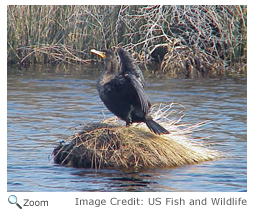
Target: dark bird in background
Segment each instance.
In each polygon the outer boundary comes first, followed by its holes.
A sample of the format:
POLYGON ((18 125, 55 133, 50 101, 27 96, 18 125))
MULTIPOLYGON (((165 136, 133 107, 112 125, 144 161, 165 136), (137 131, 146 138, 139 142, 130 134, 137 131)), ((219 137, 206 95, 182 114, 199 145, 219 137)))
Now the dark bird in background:
POLYGON ((116 55, 112 51, 108 50, 104 50, 98 51, 93 49, 91 52, 105 59, 105 65, 104 69, 97 82, 97 88, 100 97, 103 102, 108 109, 114 114, 118 117, 125 121, 127 126, 128 126, 134 122, 145 122, 149 129, 156 134, 166 134, 171 133, 154 121, 149 113, 149 110, 151 106, 146 93, 144 90, 145 79, 140 69, 135 61, 128 52, 119 47, 117 51, 120 58, 122 68, 118 74, 118 64, 116 55))

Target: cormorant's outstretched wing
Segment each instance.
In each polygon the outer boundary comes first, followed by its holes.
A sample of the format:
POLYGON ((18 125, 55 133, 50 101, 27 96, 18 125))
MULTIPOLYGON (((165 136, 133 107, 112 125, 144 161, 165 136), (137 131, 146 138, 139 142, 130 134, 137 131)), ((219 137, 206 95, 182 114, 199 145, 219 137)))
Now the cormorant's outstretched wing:
POLYGON ((145 84, 145 80, 141 70, 136 62, 127 51, 122 48, 119 47, 117 51, 120 58, 122 67, 121 72, 123 74, 128 72, 135 76, 139 81, 143 88, 145 84))
POLYGON ((149 107, 150 105, 148 97, 146 93, 143 88, 143 87, 141 83, 137 78, 135 75, 129 74, 128 73, 124 75, 127 79, 128 78, 135 89, 138 95, 140 102, 142 111, 145 111, 143 112, 148 113, 149 111, 149 107))

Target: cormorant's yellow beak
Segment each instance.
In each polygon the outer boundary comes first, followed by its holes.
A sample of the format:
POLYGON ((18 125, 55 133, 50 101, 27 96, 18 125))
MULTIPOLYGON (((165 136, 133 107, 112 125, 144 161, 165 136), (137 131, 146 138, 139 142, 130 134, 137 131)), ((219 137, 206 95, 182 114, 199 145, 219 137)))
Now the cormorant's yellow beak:
POLYGON ((103 58, 107 57, 106 56, 104 52, 102 51, 100 51, 93 49, 91 50, 90 51, 90 52, 99 56, 103 58))

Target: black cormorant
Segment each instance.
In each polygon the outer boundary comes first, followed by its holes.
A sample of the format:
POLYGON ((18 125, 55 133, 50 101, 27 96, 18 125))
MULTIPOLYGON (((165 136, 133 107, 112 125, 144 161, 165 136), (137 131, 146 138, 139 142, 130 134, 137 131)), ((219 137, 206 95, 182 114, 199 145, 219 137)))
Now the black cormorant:
POLYGON ((91 50, 91 52, 105 59, 105 65, 104 70, 97 82, 97 88, 100 97, 103 102, 108 109, 118 117, 125 121, 127 126, 128 126, 134 122, 145 122, 148 128, 156 134, 168 134, 168 131, 153 120, 149 113, 149 109, 151 105, 149 101, 146 93, 144 90, 144 86, 145 82, 144 77, 140 69, 134 59, 127 52, 121 48, 117 49, 121 62, 122 67, 120 72, 118 74, 118 64, 116 56, 112 51, 108 50, 103 50, 99 51, 95 50, 91 50))

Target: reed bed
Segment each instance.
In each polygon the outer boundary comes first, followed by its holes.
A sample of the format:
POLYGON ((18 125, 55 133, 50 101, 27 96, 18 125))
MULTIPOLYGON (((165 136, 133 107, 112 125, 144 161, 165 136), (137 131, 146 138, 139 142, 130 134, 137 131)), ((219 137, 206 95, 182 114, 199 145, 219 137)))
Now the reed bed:
POLYGON ((83 127, 82 131, 76 133, 65 141, 60 143, 53 151, 54 158, 53 159, 55 163, 67 166, 89 168, 105 168, 109 167, 118 168, 135 168, 133 169, 152 167, 173 167, 186 164, 194 164, 205 161, 215 160, 223 156, 219 151, 206 147, 201 139, 193 139, 190 134, 208 122, 203 122, 193 125, 185 125, 179 123, 182 117, 181 111, 176 111, 176 109, 172 108, 173 104, 163 106, 156 104, 152 110, 152 115, 160 124, 171 132, 170 134, 161 135, 157 135, 151 132, 143 123, 135 124, 129 127, 120 124, 116 117, 103 120, 101 122, 88 124, 83 127))
POLYGON ((146 65, 155 62, 160 64, 157 70, 171 75, 182 74, 186 76, 197 75, 245 74, 247 70, 247 6, 233 5, 214 5, 204 6, 200 5, 170 6, 138 6, 86 5, 71 6, 63 5, 59 6, 53 5, 41 6, 33 5, 8 5, 7 10, 7 47, 8 63, 28 64, 54 62, 73 63, 71 62, 90 63, 93 59, 89 52, 91 48, 100 49, 104 48, 113 49, 120 45, 133 54, 136 60, 146 65))

